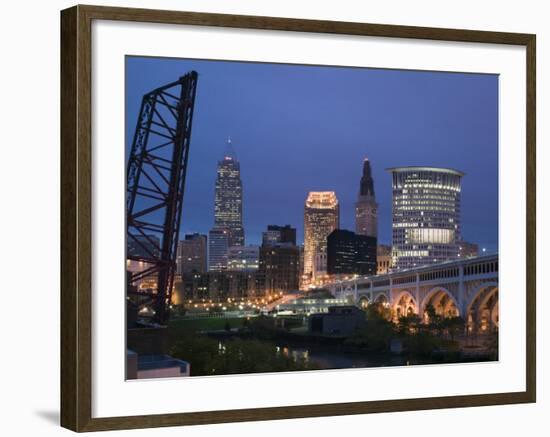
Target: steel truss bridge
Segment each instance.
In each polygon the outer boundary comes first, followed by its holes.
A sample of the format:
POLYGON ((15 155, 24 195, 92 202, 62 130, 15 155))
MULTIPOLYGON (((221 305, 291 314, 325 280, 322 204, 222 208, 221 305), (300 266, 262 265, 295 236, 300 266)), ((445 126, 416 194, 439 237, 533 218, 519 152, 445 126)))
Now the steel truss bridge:
POLYGON ((446 317, 459 316, 465 319, 469 332, 485 332, 498 329, 498 254, 447 262, 375 276, 361 277, 338 281, 325 285, 336 298, 345 298, 349 302, 361 307, 366 307, 369 303, 378 302, 390 307, 395 319, 407 315, 417 315, 423 318, 428 305, 432 305, 436 313, 446 317))

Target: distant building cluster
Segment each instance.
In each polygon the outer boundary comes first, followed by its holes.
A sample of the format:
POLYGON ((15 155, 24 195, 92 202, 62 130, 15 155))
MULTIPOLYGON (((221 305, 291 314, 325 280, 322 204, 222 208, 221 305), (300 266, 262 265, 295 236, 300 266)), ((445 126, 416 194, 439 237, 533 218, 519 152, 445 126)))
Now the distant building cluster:
MULTIPOLYGON (((207 234, 187 234, 177 247, 177 278, 176 285, 183 299, 206 299, 249 298, 283 294, 292 291, 321 287, 324 283, 356 275, 369 276, 385 274, 393 270, 413 268, 454 259, 478 256, 478 245, 461 240, 461 180, 464 174, 456 170, 430 167, 400 167, 388 169, 392 177, 392 241, 390 246, 378 243, 378 204, 376 200, 371 162, 364 158, 357 200, 354 207, 355 230, 348 230, 340 228, 340 204, 335 191, 312 191, 307 194, 304 204, 304 224, 303 245, 298 244, 296 228, 290 225, 269 224, 262 233, 261 245, 246 245, 243 217, 243 185, 241 180, 240 167, 229 139, 223 159, 217 163, 214 204, 214 225, 207 234)), ((160 242, 152 236, 134 236, 133 241, 128 241, 128 251, 134 257, 127 267, 130 272, 138 272, 147 268, 146 262, 136 261, 142 255, 144 260, 158 253, 160 242)), ((154 287, 154 284, 144 283, 140 287, 154 287)))
POLYGON ((289 225, 278 225, 270 224, 262 234, 262 245, 245 245, 245 230, 243 224, 243 188, 240 172, 240 165, 232 148, 231 140, 228 140, 226 152, 223 159, 218 162, 215 186, 214 213, 214 227, 209 231, 208 236, 200 236, 200 249, 196 237, 187 236, 178 246, 178 272, 182 278, 176 285, 183 294, 183 299, 213 299, 217 300, 272 295, 299 289, 301 269, 301 248, 296 245, 296 228, 289 225))

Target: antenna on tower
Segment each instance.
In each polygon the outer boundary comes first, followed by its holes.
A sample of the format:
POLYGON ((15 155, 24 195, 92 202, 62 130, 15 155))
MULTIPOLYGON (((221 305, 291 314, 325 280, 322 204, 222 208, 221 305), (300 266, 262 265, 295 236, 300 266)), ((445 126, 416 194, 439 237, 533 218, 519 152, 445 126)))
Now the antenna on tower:
POLYGON ((231 137, 232 136, 228 136, 224 153, 224 159, 236 160, 236 156, 231 137))

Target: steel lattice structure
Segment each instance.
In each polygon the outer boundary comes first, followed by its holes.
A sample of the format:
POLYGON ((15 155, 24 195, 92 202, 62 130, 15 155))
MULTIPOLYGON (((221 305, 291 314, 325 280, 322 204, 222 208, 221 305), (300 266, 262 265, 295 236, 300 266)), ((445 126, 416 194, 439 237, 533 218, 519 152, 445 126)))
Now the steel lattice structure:
POLYGON ((131 274, 128 280, 128 294, 141 296, 140 304, 152 304, 155 311, 155 322, 164 323, 167 319, 176 266, 176 255, 181 219, 193 114, 198 75, 195 71, 191 71, 176 81, 158 88, 144 95, 142 101, 127 167, 127 259, 142 262, 143 270, 131 274), (139 292, 132 286, 145 279, 156 279, 157 287, 149 292, 139 292))

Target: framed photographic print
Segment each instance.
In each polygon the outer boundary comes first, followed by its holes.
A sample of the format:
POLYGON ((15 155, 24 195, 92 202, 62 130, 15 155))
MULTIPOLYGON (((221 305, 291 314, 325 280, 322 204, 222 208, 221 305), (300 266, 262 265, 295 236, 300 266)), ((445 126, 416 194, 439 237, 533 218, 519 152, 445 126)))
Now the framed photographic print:
POLYGON ((535 35, 526 34, 87 6, 76 6, 61 12, 61 237, 61 424, 74 431, 89 431, 535 402, 536 363, 535 338, 535 35))

